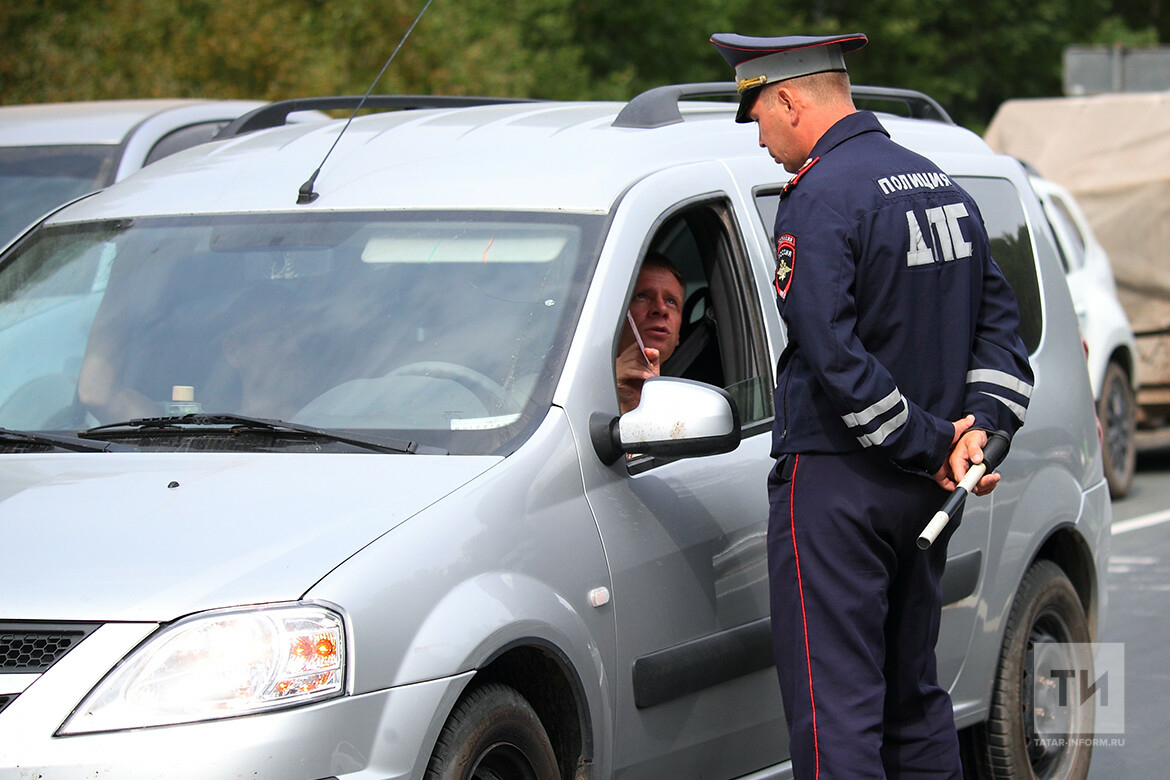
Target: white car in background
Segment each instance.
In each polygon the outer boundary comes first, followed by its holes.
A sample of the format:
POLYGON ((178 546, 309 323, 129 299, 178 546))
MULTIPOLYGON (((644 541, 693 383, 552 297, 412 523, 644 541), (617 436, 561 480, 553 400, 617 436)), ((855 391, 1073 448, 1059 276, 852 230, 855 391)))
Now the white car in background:
POLYGON ((0 107, 0 246, 4 245, 44 214, 82 195, 103 188, 157 160, 214 138, 228 123, 243 114, 267 104, 261 100, 141 99, 114 101, 89 101, 0 107))
POLYGON ((1030 179, 1054 233, 1082 334, 1086 342, 1090 381, 1102 430, 1104 467, 1112 498, 1124 496, 1132 484, 1136 465, 1137 353, 1135 338, 1128 318, 1119 300, 1110 260, 1073 195, 1060 185, 1039 175, 1029 167, 1030 179))

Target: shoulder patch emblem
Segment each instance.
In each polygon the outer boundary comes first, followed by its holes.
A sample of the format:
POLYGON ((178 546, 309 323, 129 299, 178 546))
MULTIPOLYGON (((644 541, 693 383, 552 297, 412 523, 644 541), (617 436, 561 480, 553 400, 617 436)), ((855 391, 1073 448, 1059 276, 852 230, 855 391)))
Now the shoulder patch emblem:
POLYGON ((775 288, 777 293, 781 300, 786 299, 791 283, 794 270, 795 258, 795 237, 790 234, 784 234, 777 238, 775 288))

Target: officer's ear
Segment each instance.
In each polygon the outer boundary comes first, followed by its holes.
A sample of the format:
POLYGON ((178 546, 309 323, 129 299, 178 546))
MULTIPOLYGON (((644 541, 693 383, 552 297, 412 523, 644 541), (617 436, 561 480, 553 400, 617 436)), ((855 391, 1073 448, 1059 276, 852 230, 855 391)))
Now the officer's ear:
POLYGON ((771 90, 772 94, 770 100, 777 114, 791 124, 795 124, 803 103, 801 99, 802 93, 784 84, 777 85, 771 90))

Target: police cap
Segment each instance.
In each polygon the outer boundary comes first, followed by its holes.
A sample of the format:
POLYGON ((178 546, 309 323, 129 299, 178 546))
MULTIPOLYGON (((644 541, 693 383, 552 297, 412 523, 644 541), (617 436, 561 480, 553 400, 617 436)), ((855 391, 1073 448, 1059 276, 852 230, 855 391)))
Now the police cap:
POLYGON ((867 37, 860 33, 826 36, 753 37, 734 34, 718 33, 709 38, 728 63, 734 68, 740 100, 736 121, 742 123, 750 122, 749 113, 763 86, 802 76, 831 71, 846 71, 844 54, 859 49, 867 43, 867 37))

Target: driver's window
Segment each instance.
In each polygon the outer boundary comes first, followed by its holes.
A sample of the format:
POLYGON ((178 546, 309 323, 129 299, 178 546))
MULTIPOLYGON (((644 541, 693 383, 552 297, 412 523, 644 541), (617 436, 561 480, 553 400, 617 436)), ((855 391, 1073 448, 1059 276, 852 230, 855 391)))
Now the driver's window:
POLYGON ((637 395, 629 385, 637 383, 637 376, 655 373, 686 378, 726 388, 737 403, 745 436, 757 432, 753 426, 772 417, 772 381, 759 308, 729 205, 721 200, 684 207, 664 221, 651 240, 632 287, 628 318, 634 321, 622 323, 618 349, 616 382, 623 412, 637 403, 637 395), (636 343, 638 337, 657 361, 646 361, 636 343))

